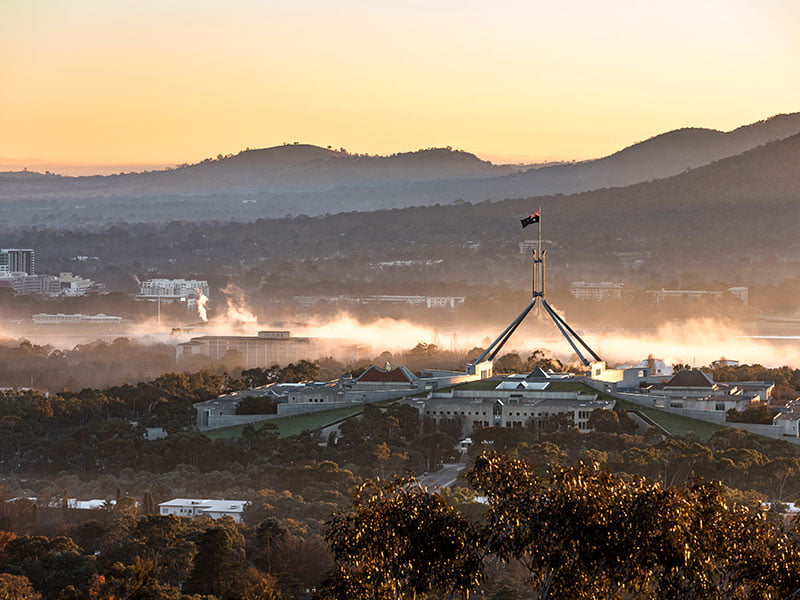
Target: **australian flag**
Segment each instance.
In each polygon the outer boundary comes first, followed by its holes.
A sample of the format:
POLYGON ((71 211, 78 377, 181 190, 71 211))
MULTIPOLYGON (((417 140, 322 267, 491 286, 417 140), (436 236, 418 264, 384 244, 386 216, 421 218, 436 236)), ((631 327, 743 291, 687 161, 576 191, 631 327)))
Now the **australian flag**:
POLYGON ((536 211, 536 212, 521 220, 522 228, 524 228, 531 224, 540 222, 540 211, 536 211))

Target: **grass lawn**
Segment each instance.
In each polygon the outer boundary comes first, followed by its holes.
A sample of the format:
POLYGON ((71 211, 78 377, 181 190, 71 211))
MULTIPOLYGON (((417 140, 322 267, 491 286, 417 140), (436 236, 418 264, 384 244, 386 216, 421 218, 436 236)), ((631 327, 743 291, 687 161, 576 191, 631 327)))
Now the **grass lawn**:
POLYGON ((629 411, 638 412, 656 423, 661 427, 672 435, 679 436, 683 436, 690 432, 694 433, 703 440, 707 440, 712 434, 725 428, 725 426, 695 419, 653 408, 643 407, 624 400, 618 400, 616 405, 629 411))
MULTIPOLYGON (((450 388, 446 388, 444 389, 463 390, 470 390, 481 391, 494 390, 502 381, 498 379, 482 379, 459 384, 450 388)), ((445 391, 444 390, 437 390, 439 391, 445 391)))
MULTIPOLYGON (((267 423, 274 424, 278 429, 279 437, 283 438, 298 434, 304 431, 321 429, 359 414, 363 411, 364 404, 356 404, 356 405, 311 413, 278 418, 253 424, 256 429, 267 423)), ((227 439, 240 437, 245 425, 216 429, 204 432, 206 436, 212 439, 227 439)), ((373 403, 378 406, 386 406, 396 400, 373 403)))

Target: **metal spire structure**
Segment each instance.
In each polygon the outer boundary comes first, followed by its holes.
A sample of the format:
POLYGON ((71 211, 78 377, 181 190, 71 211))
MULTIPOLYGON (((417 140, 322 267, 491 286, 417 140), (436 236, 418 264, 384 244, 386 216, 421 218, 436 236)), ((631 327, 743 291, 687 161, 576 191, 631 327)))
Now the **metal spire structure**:
POLYGON ((572 328, 549 304, 546 299, 546 259, 547 251, 542 249, 542 222, 541 209, 531 217, 538 215, 538 240, 537 249, 532 250, 532 292, 531 301, 524 309, 475 361, 467 365, 467 373, 484 375, 490 373, 492 368, 491 363, 509 339, 535 306, 541 306, 570 345, 584 366, 589 366, 591 362, 586 355, 598 362, 602 360, 572 328))

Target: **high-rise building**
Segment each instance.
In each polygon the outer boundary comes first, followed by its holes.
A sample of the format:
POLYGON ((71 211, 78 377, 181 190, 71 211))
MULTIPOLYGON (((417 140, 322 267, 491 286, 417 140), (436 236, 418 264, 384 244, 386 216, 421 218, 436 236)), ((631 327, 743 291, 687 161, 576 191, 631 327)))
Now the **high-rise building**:
POLYGON ((35 275, 35 258, 33 249, 0 249, 0 275, 7 275, 13 273, 24 273, 30 275, 35 275))

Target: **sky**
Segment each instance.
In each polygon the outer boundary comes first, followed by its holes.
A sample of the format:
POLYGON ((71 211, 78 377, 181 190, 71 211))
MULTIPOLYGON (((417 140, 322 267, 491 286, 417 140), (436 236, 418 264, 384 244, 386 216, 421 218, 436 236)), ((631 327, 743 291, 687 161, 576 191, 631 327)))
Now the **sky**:
POLYGON ((796 0, 558 0, 286 0, 0 0, 0 165, 59 168, 122 164, 132 168, 194 162, 213 156, 296 141, 378 155, 444 145, 466 150, 497 163, 596 158, 671 129, 694 126, 727 130, 777 114, 800 111, 800 3, 796 0))

